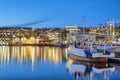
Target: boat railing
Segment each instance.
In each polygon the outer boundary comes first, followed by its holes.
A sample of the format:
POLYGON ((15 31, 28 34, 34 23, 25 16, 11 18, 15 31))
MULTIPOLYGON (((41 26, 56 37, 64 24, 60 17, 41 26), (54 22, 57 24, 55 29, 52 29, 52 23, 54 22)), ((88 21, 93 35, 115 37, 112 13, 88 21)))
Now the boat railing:
POLYGON ((92 52, 91 54, 90 50, 86 50, 88 49, 84 50, 85 53, 87 58, 92 58, 92 52))

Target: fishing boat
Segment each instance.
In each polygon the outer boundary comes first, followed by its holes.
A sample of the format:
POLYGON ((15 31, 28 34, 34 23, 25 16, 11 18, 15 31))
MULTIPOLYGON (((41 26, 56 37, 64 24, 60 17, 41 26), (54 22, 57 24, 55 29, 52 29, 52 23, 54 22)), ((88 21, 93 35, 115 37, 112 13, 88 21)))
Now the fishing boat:
POLYGON ((88 38, 84 38, 84 35, 81 36, 83 37, 79 37, 81 38, 75 41, 74 45, 69 45, 69 56, 71 59, 83 61, 90 62, 104 62, 104 63, 108 62, 109 57, 110 58, 114 58, 115 57, 115 53, 114 53, 107 48, 106 47, 106 42, 101 50, 101 48, 100 48, 99 44, 96 43, 98 42, 93 42, 93 40, 91 38, 91 33, 88 38))
MULTIPOLYGON (((104 44, 104 48, 102 49, 100 49, 98 45, 97 44, 97 43, 93 38, 91 33, 86 34, 89 36, 87 38, 86 35, 84 28, 86 26, 83 26, 83 30, 82 34, 79 35, 79 38, 76 39, 74 45, 69 45, 69 56, 71 59, 83 61, 90 62, 102 62, 100 63, 104 62, 104 63, 108 62, 108 59, 111 58, 115 57, 115 53, 111 52, 110 50, 106 48, 106 43, 104 44)), ((83 21, 85 21, 84 19, 83 21)))
POLYGON ((103 50, 98 48, 95 48, 91 46, 91 48, 85 47, 87 48, 83 47, 85 48, 80 48, 76 47, 73 45, 69 45, 69 56, 71 59, 83 61, 88 62, 104 62, 104 63, 108 62, 109 57, 110 58, 114 58, 115 57, 115 53, 112 52, 104 48, 103 50))

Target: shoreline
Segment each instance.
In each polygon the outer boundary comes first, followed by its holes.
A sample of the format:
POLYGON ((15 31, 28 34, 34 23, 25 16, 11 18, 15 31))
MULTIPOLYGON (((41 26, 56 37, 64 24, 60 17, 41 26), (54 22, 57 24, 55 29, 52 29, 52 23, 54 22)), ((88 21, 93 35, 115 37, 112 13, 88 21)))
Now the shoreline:
POLYGON ((56 44, 0 44, 0 46, 49 46, 56 47, 60 47, 65 48, 63 47, 67 48, 69 46, 65 44, 58 45, 56 44))

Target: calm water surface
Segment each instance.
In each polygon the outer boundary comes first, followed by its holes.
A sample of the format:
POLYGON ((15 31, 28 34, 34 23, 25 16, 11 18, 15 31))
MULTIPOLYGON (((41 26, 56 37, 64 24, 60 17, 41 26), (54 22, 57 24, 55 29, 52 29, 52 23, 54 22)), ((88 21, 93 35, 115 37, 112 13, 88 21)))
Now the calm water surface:
POLYGON ((0 46, 0 80, 11 80, 9 79, 16 80, 21 79, 21 80, 25 79, 34 80, 120 80, 120 65, 118 64, 96 64, 84 63, 79 61, 74 61, 68 58, 68 49, 66 48, 52 47, 48 47, 30 46, 0 46))

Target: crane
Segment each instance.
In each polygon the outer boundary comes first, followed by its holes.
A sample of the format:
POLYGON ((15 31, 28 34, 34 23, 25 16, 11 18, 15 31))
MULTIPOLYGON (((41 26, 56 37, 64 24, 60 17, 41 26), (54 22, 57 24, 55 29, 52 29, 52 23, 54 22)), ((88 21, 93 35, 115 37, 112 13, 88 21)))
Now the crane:
POLYGON ((111 21, 107 20, 106 22, 108 27, 107 28, 107 39, 112 42, 114 42, 112 41, 116 42, 116 36, 118 36, 118 32, 119 30, 118 29, 120 28, 116 27, 115 28, 115 23, 120 23, 120 20, 118 20, 112 19, 111 21))
POLYGON ((109 29, 108 34, 114 36, 115 34, 115 23, 119 23, 120 21, 120 20, 116 20, 114 19, 110 21, 108 19, 107 22, 106 20, 107 26, 109 26, 109 28, 108 31, 109 29))
POLYGON ((120 20, 116 20, 114 19, 110 21, 108 20, 106 21, 107 25, 113 25, 114 27, 115 23, 119 23, 120 21, 120 20))

